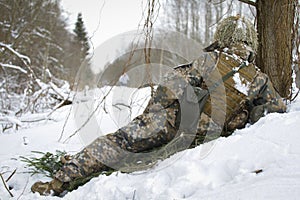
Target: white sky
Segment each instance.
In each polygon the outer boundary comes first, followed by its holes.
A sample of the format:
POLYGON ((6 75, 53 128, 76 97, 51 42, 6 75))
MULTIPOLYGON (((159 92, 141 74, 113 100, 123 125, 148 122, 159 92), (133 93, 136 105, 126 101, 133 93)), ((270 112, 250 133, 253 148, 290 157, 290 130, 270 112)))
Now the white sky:
POLYGON ((65 11, 67 11, 70 15, 70 29, 74 28, 78 12, 82 13, 84 22, 89 35, 90 36, 94 35, 91 39, 93 43, 94 47, 96 47, 108 39, 120 33, 132 30, 137 29, 141 21, 142 17, 142 13, 145 6, 142 2, 144 0, 62 0, 62 5, 65 11))

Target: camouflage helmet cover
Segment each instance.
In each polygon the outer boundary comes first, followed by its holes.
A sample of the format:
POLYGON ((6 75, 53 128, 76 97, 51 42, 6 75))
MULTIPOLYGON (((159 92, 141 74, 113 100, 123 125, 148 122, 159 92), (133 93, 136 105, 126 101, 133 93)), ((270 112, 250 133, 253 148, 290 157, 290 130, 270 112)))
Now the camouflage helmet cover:
POLYGON ((236 16, 231 16, 226 18, 219 23, 217 27, 216 31, 214 35, 214 40, 218 42, 221 48, 228 47, 240 42, 244 42, 245 43, 249 46, 255 51, 257 50, 258 44, 257 33, 253 24, 247 19, 238 15, 236 16))

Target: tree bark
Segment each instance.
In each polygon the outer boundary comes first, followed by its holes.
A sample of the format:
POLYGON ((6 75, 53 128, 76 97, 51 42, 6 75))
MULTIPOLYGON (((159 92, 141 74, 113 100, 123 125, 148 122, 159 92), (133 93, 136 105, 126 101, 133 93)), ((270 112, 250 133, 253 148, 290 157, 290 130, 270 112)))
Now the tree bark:
POLYGON ((257 62, 262 71, 268 74, 276 89, 282 97, 289 97, 292 84, 292 52, 293 48, 292 43, 293 39, 292 34, 295 12, 295 7, 297 0, 257 0, 256 4, 257 6, 257 15, 258 23, 257 27, 258 31, 258 36, 260 43, 258 51, 257 62))

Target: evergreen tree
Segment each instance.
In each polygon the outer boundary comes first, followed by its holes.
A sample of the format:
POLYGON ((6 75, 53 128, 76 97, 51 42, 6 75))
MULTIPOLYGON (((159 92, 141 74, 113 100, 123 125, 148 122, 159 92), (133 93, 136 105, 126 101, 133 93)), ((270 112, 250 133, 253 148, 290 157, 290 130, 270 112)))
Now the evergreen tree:
POLYGON ((83 20, 82 15, 83 14, 79 13, 78 12, 77 21, 75 25, 74 33, 76 34, 76 38, 79 43, 80 43, 82 55, 82 59, 84 59, 88 54, 88 52, 90 48, 88 41, 88 38, 86 30, 84 24, 83 20))
POLYGON ((12 128, 15 129, 19 126, 21 117, 29 112, 35 113, 40 112, 47 112, 51 109, 53 109, 65 99, 63 93, 67 91, 67 85, 65 80, 71 84, 75 81, 76 74, 80 65, 79 62, 81 50, 78 47, 78 42, 74 40, 74 35, 67 28, 67 23, 62 10, 60 0, 0 0, 0 100, 0 117, 4 118, 0 124, 0 133, 12 128), (61 86, 65 89, 60 90, 61 86))

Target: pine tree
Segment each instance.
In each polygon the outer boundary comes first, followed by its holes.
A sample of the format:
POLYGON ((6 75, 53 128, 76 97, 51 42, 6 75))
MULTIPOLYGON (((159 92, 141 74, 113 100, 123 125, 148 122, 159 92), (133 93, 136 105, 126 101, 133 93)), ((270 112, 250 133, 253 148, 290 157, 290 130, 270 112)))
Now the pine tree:
POLYGON ((83 14, 79 13, 78 12, 77 21, 75 25, 74 33, 76 34, 76 38, 79 43, 80 43, 82 55, 82 58, 85 58, 88 54, 88 52, 90 48, 88 40, 87 32, 86 31, 83 20, 82 15, 83 14))

